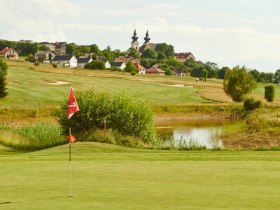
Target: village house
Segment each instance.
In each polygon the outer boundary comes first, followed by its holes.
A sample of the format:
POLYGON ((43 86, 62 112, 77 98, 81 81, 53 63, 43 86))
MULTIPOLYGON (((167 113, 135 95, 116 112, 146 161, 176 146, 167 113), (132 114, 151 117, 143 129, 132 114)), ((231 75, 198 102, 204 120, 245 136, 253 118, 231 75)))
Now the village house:
POLYGON ((120 57, 115 58, 114 62, 124 62, 126 64, 130 61, 134 63, 140 63, 140 59, 132 57, 133 56, 118 56, 120 57))
POLYGON ((183 68, 175 68, 173 71, 173 75, 176 76, 182 77, 186 76, 186 74, 183 68))
POLYGON ((191 59, 196 60, 196 59, 192 53, 190 52, 186 52, 182 53, 175 53, 174 55, 176 60, 183 63, 184 62, 189 59, 191 59))
POLYGON ((127 65, 123 62, 112 62, 106 61, 105 66, 106 69, 114 67, 119 69, 124 70, 126 66, 127 65))
POLYGON ((151 67, 153 68, 146 69, 145 73, 147 74, 160 75, 165 75, 165 71, 162 70, 156 67, 151 67))
POLYGON ((18 54, 13 48, 9 48, 7 47, 3 49, 0 51, 0 57, 3 57, 7 59, 18 59, 18 54))
POLYGON ((139 63, 134 63, 135 66, 139 74, 145 74, 146 72, 146 68, 144 67, 139 63))
POLYGON ((53 52, 49 51, 38 51, 38 52, 34 54, 35 61, 46 63, 51 63, 51 62, 55 56, 55 54, 53 52))
POLYGON ((54 43, 44 42, 40 42, 39 45, 42 46, 47 46, 50 50, 51 51, 55 53, 57 55, 67 54, 66 53, 66 47, 67 43, 65 42, 58 42, 54 43))
POLYGON ((74 68, 77 67, 77 62, 78 62, 77 58, 73 55, 69 55, 65 54, 67 55, 56 55, 53 60, 52 62, 55 64, 66 67, 74 68))
POLYGON ((89 56, 80 56, 78 59, 78 64, 77 62, 78 67, 84 68, 83 67, 86 65, 84 64, 90 63, 93 59, 89 56))

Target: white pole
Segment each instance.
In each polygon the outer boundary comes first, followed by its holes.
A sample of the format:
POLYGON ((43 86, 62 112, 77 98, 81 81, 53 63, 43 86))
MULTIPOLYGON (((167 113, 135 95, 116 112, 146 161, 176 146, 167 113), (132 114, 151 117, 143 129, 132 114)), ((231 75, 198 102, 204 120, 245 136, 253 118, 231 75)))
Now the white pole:
MULTIPOLYGON (((69 197, 72 197, 72 192, 71 177, 72 179, 71 174, 71 168, 72 170, 71 163, 71 142, 69 139, 69 197)), ((71 127, 69 127, 69 137, 71 134, 71 127)))

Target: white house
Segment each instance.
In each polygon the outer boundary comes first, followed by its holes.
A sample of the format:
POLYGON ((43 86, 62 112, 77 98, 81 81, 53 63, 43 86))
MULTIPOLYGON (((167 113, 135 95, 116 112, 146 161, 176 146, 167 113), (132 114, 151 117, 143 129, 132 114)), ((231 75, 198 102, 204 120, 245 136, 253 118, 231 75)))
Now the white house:
POLYGON ((111 68, 111 65, 109 61, 106 61, 105 66, 106 69, 111 68))
POLYGON ((53 60, 52 62, 61 66, 73 68, 77 67, 78 60, 77 59, 74 55, 69 55, 65 54, 67 55, 56 55, 53 60))
MULTIPOLYGON (((111 67, 115 67, 120 69, 123 70, 125 69, 126 65, 124 62, 112 62, 110 63, 111 67)), ((105 66, 106 68, 106 65, 105 66)))
POLYGON ((35 60, 41 62, 46 63, 50 63, 50 59, 53 60, 56 55, 53 52, 49 51, 38 51, 38 52, 34 54, 35 60))
POLYGON ((8 47, 4 48, 4 49, 0 51, 0 57, 3 57, 7 59, 7 58, 12 59, 18 59, 18 54, 13 48, 9 48, 8 47))

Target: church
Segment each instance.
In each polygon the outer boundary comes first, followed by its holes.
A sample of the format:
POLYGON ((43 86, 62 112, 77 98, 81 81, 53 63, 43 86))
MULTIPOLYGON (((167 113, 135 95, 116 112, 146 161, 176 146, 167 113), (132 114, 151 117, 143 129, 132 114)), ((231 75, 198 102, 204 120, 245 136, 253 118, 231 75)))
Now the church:
MULTIPOLYGON (((131 47, 135 49, 140 53, 142 54, 146 49, 152 49, 156 51, 157 51, 157 46, 161 44, 162 43, 150 43, 151 37, 150 39, 149 34, 147 30, 144 40, 144 44, 140 46, 138 41, 138 37, 135 29, 132 38, 131 47)), ((174 58, 178 61, 183 63, 184 62, 189 59, 197 60, 191 52, 181 52, 179 53, 174 53, 174 58)))
POLYGON ((151 37, 150 39, 149 34, 147 30, 146 35, 144 39, 144 44, 140 46, 138 40, 137 42, 138 38, 136 31, 135 29, 132 37, 131 47, 135 49, 140 53, 142 53, 147 49, 151 49, 156 50, 156 48, 159 43, 150 43, 151 37))

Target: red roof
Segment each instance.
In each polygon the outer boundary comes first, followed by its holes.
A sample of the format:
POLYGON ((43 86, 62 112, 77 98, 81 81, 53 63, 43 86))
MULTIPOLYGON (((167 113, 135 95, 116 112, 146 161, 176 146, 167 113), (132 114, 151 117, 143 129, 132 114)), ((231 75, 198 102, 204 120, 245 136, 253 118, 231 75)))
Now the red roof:
POLYGON ((189 52, 185 53, 175 53, 175 57, 178 59, 182 59, 187 58, 192 54, 189 52))
POLYGON ((4 49, 0 51, 0 54, 6 54, 8 51, 13 50, 15 49, 6 47, 5 49, 4 47, 4 49))
POLYGON ((141 70, 145 70, 146 68, 142 66, 142 65, 138 63, 134 63, 135 67, 140 71, 141 70))
POLYGON ((155 74, 164 73, 166 72, 158 68, 154 67, 148 69, 147 68, 146 73, 150 74, 149 73, 151 74, 154 73, 155 74))

